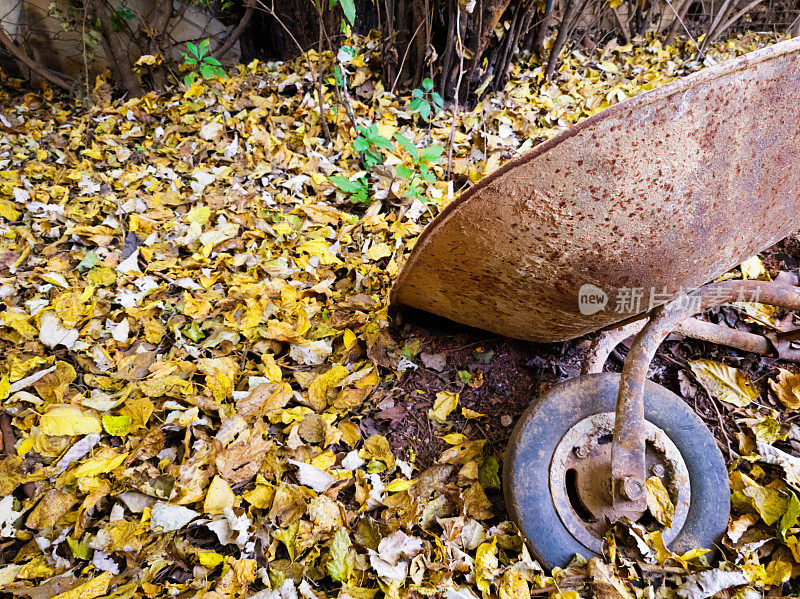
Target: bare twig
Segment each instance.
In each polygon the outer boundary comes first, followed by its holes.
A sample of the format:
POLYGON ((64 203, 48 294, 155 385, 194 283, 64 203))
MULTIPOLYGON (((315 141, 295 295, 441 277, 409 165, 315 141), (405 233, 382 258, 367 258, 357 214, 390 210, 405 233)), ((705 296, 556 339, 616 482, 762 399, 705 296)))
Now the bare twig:
POLYGON ((86 25, 89 8, 91 3, 90 1, 85 1, 83 7, 82 30, 81 34, 82 44, 82 55, 83 59, 86 94, 86 101, 90 103, 92 98, 90 90, 89 77, 88 61, 86 45, 86 25))
POLYGON ((404 54, 397 73, 391 88, 390 89, 390 93, 394 93, 397 84, 410 49, 412 45, 415 38, 419 32, 421 28, 425 23, 424 19, 418 26, 408 43, 406 50, 404 54))
POLYGON ((26 66, 32 71, 36 73, 49 82, 67 91, 71 90, 71 84, 65 80, 50 72, 44 67, 25 54, 11 39, 0 25, 0 43, 18 60, 26 66))
POLYGON ((571 26, 573 21, 577 15, 580 7, 580 0, 569 0, 568 7, 559 27, 556 39, 551 49, 548 60, 548 67, 546 73, 546 80, 550 81, 556 69, 561 51, 566 43, 571 26))
POLYGON ((311 1, 317 10, 318 22, 318 44, 317 51, 318 73, 316 79, 316 83, 319 106, 319 112, 325 139, 330 142, 332 138, 330 132, 325 115, 325 108, 323 91, 322 87, 323 73, 323 50, 324 28, 324 3, 320 2, 311 1))
MULTIPOLYGON (((274 0, 271 1, 271 6, 267 6, 263 0, 255 0, 260 9, 272 16, 275 20, 287 34, 299 50, 301 54, 306 61, 315 87, 321 91, 321 83, 317 88, 317 76, 314 68, 306 52, 291 31, 278 16, 274 9, 274 0)), ((326 138, 330 141, 330 134, 327 128, 327 123, 324 114, 324 105, 320 100, 320 116, 327 134, 326 138)), ((321 53, 321 44, 320 46, 320 55, 321 53)))
POLYGON ((453 115, 449 140, 449 144, 447 170, 447 179, 451 179, 452 175, 452 163, 455 131, 459 108, 459 101, 462 79, 464 71, 464 48, 461 36, 461 31, 460 24, 461 18, 460 3, 457 3, 456 34, 456 51, 459 57, 459 73, 454 96, 454 102, 453 115))
POLYGON ((701 45, 701 50, 703 50, 708 46, 709 40, 716 30, 721 21, 732 8, 732 4, 733 0, 725 0, 722 6, 713 20, 701 45))
POLYGON ((216 52, 217 58, 223 57, 235 44, 239 39, 252 18, 255 5, 255 0, 245 0, 245 12, 235 29, 231 33, 223 44, 216 52))
POLYGON ((736 23, 737 21, 754 8, 763 2, 763 0, 753 0, 742 9, 736 13, 722 25, 718 27, 716 31, 711 35, 708 43, 712 43, 714 41, 723 33, 736 23))
POLYGON ((559 583, 538 589, 531 590, 531 595, 538 595, 547 594, 553 591, 558 591, 564 586, 572 586, 576 583, 585 581, 587 577, 586 575, 576 575, 574 576, 569 576, 562 579, 559 583))
POLYGON ((143 89, 130 64, 128 55, 121 43, 118 36, 113 30, 106 4, 106 0, 96 0, 95 5, 95 12, 99 23, 105 50, 109 52, 108 57, 117 76, 118 83, 122 85, 129 93, 137 97, 143 95, 143 89))
POLYGON ((613 6, 611 6, 611 11, 616 21, 624 40, 626 44, 631 42, 631 36, 626 23, 622 19, 617 9, 613 6))

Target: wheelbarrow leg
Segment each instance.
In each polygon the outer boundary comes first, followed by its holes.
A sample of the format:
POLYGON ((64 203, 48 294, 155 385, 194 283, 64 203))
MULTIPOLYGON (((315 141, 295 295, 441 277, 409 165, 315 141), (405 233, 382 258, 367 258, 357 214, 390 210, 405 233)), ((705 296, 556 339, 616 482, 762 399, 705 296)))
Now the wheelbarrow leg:
MULTIPOLYGON (((673 332, 684 336, 734 348, 750 353, 755 353, 761 355, 770 355, 776 349, 767 337, 723 325, 719 325, 693 318, 689 318, 677 325, 673 332)), ((610 354, 623 341, 638 334, 646 323, 646 319, 641 319, 621 326, 603 331, 594 337, 582 364, 581 374, 589 374, 602 372, 610 354)), ((781 355, 782 359, 792 359, 781 355)))
POLYGON ((706 285, 689 294, 688 298, 681 298, 659 307, 635 338, 625 361, 621 379, 616 409, 616 416, 612 449, 611 483, 613 507, 621 512, 635 514, 646 510, 645 480, 644 388, 649 366, 660 344, 678 324, 700 311, 726 303, 757 297, 758 302, 794 310, 800 309, 800 289, 784 284, 759 281, 726 281, 706 285))

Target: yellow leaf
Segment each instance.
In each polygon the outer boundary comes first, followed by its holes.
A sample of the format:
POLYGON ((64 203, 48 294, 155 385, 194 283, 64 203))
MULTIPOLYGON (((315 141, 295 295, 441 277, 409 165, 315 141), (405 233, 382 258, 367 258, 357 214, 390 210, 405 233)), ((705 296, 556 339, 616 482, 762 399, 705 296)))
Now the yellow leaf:
POLYGON ((184 94, 184 97, 187 98, 199 97, 204 94, 204 90, 202 84, 199 79, 189 87, 184 94))
POLYGON ((10 392, 10 384, 8 375, 6 374, 0 380, 0 400, 4 400, 9 396, 10 392))
POLYGON ((211 302, 204 298, 193 298, 188 292, 184 292, 183 298, 184 302, 184 306, 183 310, 184 314, 195 321, 200 322, 206 319, 213 308, 211 302))
POLYGON ((0 215, 4 218, 9 221, 15 221, 20 217, 20 213, 13 205, 13 204, 5 200, 0 200, 0 215))
POLYGON ((221 477, 217 475, 212 480, 206 495, 203 508, 204 512, 211 515, 222 514, 225 508, 233 508, 236 498, 227 482, 221 477))
POLYGON ((474 564, 475 566, 475 577, 478 588, 485 593, 487 593, 493 581, 498 565, 498 560, 496 548, 496 538, 493 538, 491 542, 485 542, 480 545, 477 550, 474 564))
POLYGON ((357 340, 356 335, 349 329, 345 329, 343 336, 343 342, 345 349, 349 349, 357 340))
POLYGON ((107 571, 100 574, 94 578, 70 590, 52 597, 54 599, 94 599, 106 594, 109 586, 114 576, 111 572, 107 571))
POLYGON ((135 66, 139 66, 146 65, 151 66, 162 63, 160 56, 149 55, 145 54, 145 55, 140 56, 140 58, 136 61, 135 66))
POLYGON ((379 243, 377 244, 372 244, 368 251, 368 255, 371 260, 376 261, 382 258, 388 257, 393 254, 393 247, 386 243, 379 243))
POLYGON ((599 558, 593 557, 588 561, 587 566, 593 596, 599 599, 634 599, 634 596, 625 584, 625 583, 615 572, 612 565, 605 563, 599 558))
POLYGON ((467 441, 467 437, 460 433, 451 433, 440 438, 450 445, 458 445, 463 443, 467 441))
POLYGON ((270 509, 275 495, 275 490, 274 486, 266 484, 257 484, 254 488, 244 493, 243 498, 254 507, 261 509, 270 509))
POLYGON ((527 582, 518 570, 509 569, 504 573, 499 590, 499 595, 500 599, 515 599, 530 598, 530 593, 527 582))
POLYGON ((45 435, 62 436, 84 435, 102 432, 101 420, 93 415, 85 413, 77 406, 69 405, 59 405, 52 408, 40 418, 40 424, 41 430, 45 435))
POLYGON ((408 490, 414 484, 414 480, 399 479, 399 478, 392 481, 385 487, 385 491, 391 493, 408 490))
POLYGON ((759 256, 755 255, 743 262, 740 266, 743 278, 752 280, 765 278, 769 279, 767 272, 759 256))
POLYGON ((235 380, 239 373, 239 364, 232 358, 227 356, 220 358, 201 358, 198 362, 198 369, 206 375, 206 385, 212 392, 214 399, 218 401, 223 401, 231 396, 235 382, 235 380))
POLYGON ((697 379, 710 395, 724 402, 740 407, 745 407, 758 397, 758 392, 744 373, 738 369, 710 360, 696 360, 690 362, 690 366, 697 379))
POLYGON ((433 420, 440 423, 444 423, 447 417, 457 406, 460 394, 447 391, 440 391, 436 396, 433 407, 428 413, 429 417, 433 420))
POLYGON ((336 364, 325 373, 316 377, 309 386, 308 391, 309 400, 313 409, 319 413, 328 406, 327 392, 341 382, 349 373, 348 369, 341 365, 336 364))
POLYGON ((462 415, 465 419, 476 419, 488 417, 485 414, 463 407, 461 411, 462 415))
POLYGON ((111 472, 123 463, 129 454, 125 452, 119 454, 114 450, 110 450, 106 449, 81 464, 70 473, 76 478, 96 476, 100 474, 111 472))
POLYGON ((197 551, 197 558, 201 565, 207 568, 214 568, 220 564, 224 561, 224 556, 214 551, 197 551))
POLYGON ((661 524, 666 527, 670 527, 675 509, 668 492, 661 480, 657 477, 653 476, 646 481, 646 498, 648 508, 655 519, 661 524))

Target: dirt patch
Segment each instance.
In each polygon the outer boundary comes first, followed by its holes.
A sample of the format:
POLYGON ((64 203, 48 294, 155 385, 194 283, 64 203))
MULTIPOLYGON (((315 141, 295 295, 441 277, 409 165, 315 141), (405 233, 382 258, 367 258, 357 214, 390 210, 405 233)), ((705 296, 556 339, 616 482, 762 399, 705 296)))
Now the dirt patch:
MULTIPOLYGON (((530 403, 554 384, 580 374, 580 365, 588 344, 588 337, 562 343, 538 344, 502 337, 415 310, 404 310, 397 315, 398 326, 395 335, 405 340, 406 346, 415 350, 414 361, 417 367, 406 371, 392 390, 388 390, 361 426, 385 435, 398 456, 407 459, 412 456, 421 470, 429 467, 448 446, 440 437, 453 432, 463 433, 469 439, 486 439, 486 454, 494 457, 501 463, 508 439, 517 420, 530 403), (460 392, 459 406, 444 425, 435 425, 427 415, 439 391, 460 392), (477 419, 466 419, 461 414, 461 407, 486 415, 477 419), (424 353, 436 368, 426 367, 420 355, 424 353), (468 372, 474 385, 465 384, 466 376, 468 372)), ((713 431, 724 456, 733 460, 737 449, 736 436, 741 430, 732 415, 733 408, 711 398, 692 378, 688 363, 697 359, 713 359, 743 370, 759 389, 762 403, 770 404, 767 379, 776 372, 777 356, 763 357, 697 340, 672 336, 663 344, 651 366, 650 378, 683 398, 713 431)), ((800 241, 793 235, 760 254, 772 278, 782 271, 797 275, 800 262, 800 241)), ((747 323, 736 310, 726 307, 707 316, 713 322, 759 333, 765 332, 761 326, 747 323)), ((620 372, 628 347, 623 343, 609 358, 605 370, 620 372)), ((504 511, 501 493, 488 493, 499 514, 504 511)), ((780 362, 781 367, 792 367, 788 363, 780 362)))

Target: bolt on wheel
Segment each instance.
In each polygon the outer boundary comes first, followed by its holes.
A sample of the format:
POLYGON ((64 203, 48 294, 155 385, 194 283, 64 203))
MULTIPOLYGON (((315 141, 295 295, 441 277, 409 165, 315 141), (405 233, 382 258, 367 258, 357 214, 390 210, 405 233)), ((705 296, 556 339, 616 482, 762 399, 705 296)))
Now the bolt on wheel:
MULTIPOLYGON (((524 536, 531 551, 546 567, 564 566, 577 552, 587 557, 601 552, 604 535, 614 521, 625 515, 652 530, 659 526, 648 512, 624 513, 614 508, 611 498, 611 442, 620 376, 613 372, 575 378, 556 386, 533 404, 519 420, 510 440, 504 463, 504 489, 509 512, 524 536)), ((649 475, 660 477, 675 507, 671 525, 662 531, 664 541, 673 551, 681 552, 698 547, 712 547, 727 527, 729 508, 728 479, 724 461, 711 432, 680 398, 649 380, 645 388, 646 467, 649 475)), ((641 482, 624 480, 621 492, 640 499, 645 490, 641 482)))

